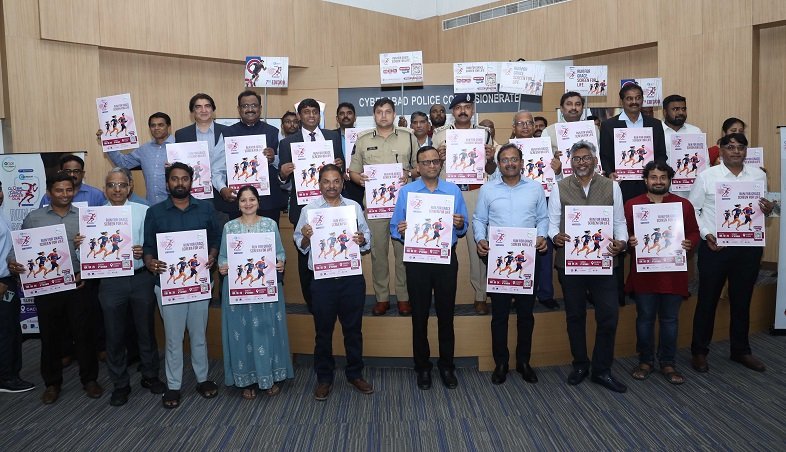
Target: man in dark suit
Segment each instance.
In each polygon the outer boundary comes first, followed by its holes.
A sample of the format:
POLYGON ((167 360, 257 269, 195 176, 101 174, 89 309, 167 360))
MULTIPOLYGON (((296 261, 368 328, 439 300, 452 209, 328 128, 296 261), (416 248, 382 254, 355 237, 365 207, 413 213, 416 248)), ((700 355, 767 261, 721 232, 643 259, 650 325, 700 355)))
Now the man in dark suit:
MULTIPOLYGON (((599 153, 603 172, 612 180, 616 180, 614 142, 614 128, 632 128, 651 127, 652 131, 654 154, 654 161, 667 161, 667 153, 663 126, 660 120, 642 114, 643 91, 640 86, 629 81, 623 85, 619 92, 619 96, 623 107, 623 112, 602 122, 600 129, 599 153)), ((643 179, 635 180, 618 181, 624 202, 645 193, 647 189, 643 179)), ((617 279, 619 302, 621 306, 625 306, 624 283, 624 253, 619 255, 614 272, 617 279)))
MULTIPOLYGON (((294 167, 291 149, 292 143, 298 143, 306 141, 319 141, 328 140, 332 141, 334 158, 334 164, 345 170, 344 164, 341 137, 337 131, 319 128, 321 113, 319 103, 314 99, 308 98, 301 101, 296 108, 302 128, 297 132, 281 141, 278 148, 280 165, 279 173, 281 186, 291 185, 288 214, 289 219, 293 226, 297 224, 303 206, 298 205, 294 180, 294 167)), ((313 278, 313 273, 308 267, 308 255, 298 252, 298 269, 303 296, 310 311, 311 307, 311 298, 310 285, 313 278)))

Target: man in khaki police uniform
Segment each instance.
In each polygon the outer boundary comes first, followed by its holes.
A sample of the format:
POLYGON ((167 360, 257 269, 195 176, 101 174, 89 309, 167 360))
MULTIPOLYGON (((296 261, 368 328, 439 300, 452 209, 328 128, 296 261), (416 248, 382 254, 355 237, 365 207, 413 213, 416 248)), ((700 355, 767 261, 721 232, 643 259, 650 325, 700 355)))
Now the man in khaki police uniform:
MULTIPOLYGON (((446 130, 451 129, 467 129, 474 128, 486 130, 485 153, 486 163, 485 168, 486 174, 493 174, 496 169, 494 141, 488 128, 471 123, 475 112, 474 104, 475 94, 469 94, 455 94, 449 106, 454 118, 454 123, 437 128, 433 133, 432 142, 437 148, 441 159, 444 161, 446 156, 446 130)), ((477 246, 475 242, 473 228, 470 221, 466 236, 469 253, 470 269, 470 281, 474 291, 475 310, 478 314, 486 315, 489 311, 486 301, 486 266, 477 253, 477 246)), ((474 185, 459 184, 467 207, 469 217, 472 218, 477 202, 480 185, 474 185)), ((445 179, 445 166, 444 163, 440 177, 445 179)))
MULTIPOLYGON (((412 173, 416 153, 419 148, 416 137, 407 129, 394 127, 395 113, 395 105, 390 98, 381 98, 375 102, 373 109, 376 127, 362 133, 356 142, 349 170, 350 179, 357 184, 363 186, 368 178, 363 171, 363 165, 401 163, 403 167, 402 184, 418 175, 412 173)), ((373 285, 377 302, 372 311, 372 315, 384 315, 389 308, 389 288, 390 272, 388 260, 390 237, 389 219, 367 219, 373 237, 371 250, 373 285)), ((393 241, 395 276, 395 290, 399 315, 410 315, 411 309, 407 289, 405 269, 403 263, 403 242, 393 241)))

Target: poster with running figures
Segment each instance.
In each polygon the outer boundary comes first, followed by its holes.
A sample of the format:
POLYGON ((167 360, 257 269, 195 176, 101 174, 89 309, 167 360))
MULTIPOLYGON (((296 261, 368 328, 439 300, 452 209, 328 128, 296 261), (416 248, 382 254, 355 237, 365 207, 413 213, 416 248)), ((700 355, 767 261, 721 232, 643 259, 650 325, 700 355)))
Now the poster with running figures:
POLYGON ((267 162, 267 158, 264 153, 266 146, 266 135, 250 135, 246 136, 225 137, 225 151, 228 185, 232 190, 238 190, 244 186, 250 185, 256 188, 260 196, 270 195, 270 183, 267 162))
POLYGON ((614 171, 617 176, 617 180, 642 180, 643 169, 646 164, 654 159, 654 153, 652 133, 652 127, 644 127, 640 128, 614 128, 614 145, 615 167, 614 171))
POLYGON ((613 211, 612 206, 571 206, 565 206, 565 233, 570 236, 570 241, 565 243, 565 273, 573 275, 611 275, 613 271, 613 257, 607 252, 607 247, 613 238, 613 211))
POLYGON ((211 297, 210 277, 208 265, 208 251, 206 230, 196 230, 160 233, 156 233, 158 260, 165 262, 167 270, 159 275, 163 305, 168 305, 207 299, 211 297))
POLYGON ((319 172, 323 166, 334 163, 334 157, 332 140, 324 140, 322 141, 304 142, 291 144, 291 149, 294 166, 294 187, 296 191, 297 201, 299 205, 305 205, 321 196, 319 188, 319 172))
POLYGON ((264 233, 249 233, 229 234, 226 239, 227 247, 227 254, 228 274, 226 279, 229 283, 229 305, 274 302, 278 300, 278 293, 277 289, 278 279, 276 268, 276 256, 275 233, 266 232, 264 233))
POLYGON ((517 62, 502 62, 499 74, 499 92, 503 92, 519 94, 542 96, 543 89, 545 78, 545 65, 541 64, 515 61, 517 62))
POLYGON ((4 197, 2 205, 2 213, 9 222, 12 230, 19 230, 24 219, 32 210, 39 207, 41 199, 46 191, 46 174, 41 154, 7 154, 2 156, 2 171, 0 171, 0 180, 4 197))
POLYGON ((600 66, 565 66, 565 92, 574 91, 586 96, 606 96, 608 92, 607 90, 608 84, 608 68, 605 64, 600 66))
POLYGON ((12 231, 13 247, 16 261, 26 266, 26 271, 20 275, 23 296, 31 297, 59 292, 76 288, 75 276, 68 244, 68 239, 64 224, 12 231))
MULTIPOLYGON (((37 312, 33 297, 20 297, 20 325, 22 330, 22 334, 40 334, 37 312)), ((13 296, 13 292, 7 291, 4 297, 13 296)), ((4 302, 11 302, 11 299, 8 299, 4 302)))
POLYGON ((244 75, 245 87, 285 88, 288 87, 288 57, 247 56, 245 62, 244 75))
POLYGON ((365 184, 365 199, 367 218, 370 219, 391 218, 397 201, 397 194, 401 187, 401 179, 403 175, 403 167, 401 163, 389 164, 364 165, 364 174, 369 177, 365 184))
POLYGON ((450 264, 453 227, 454 200, 452 195, 444 195, 410 192, 407 197, 406 216, 407 227, 405 233, 403 262, 413 262, 443 264, 450 264))
POLYGON ((485 129, 447 129, 446 134, 446 180, 458 184, 483 184, 485 180, 485 129))
POLYGON ((380 53, 379 58, 380 79, 382 85, 391 84, 422 83, 424 74, 422 51, 412 51, 408 52, 388 53, 380 53))
MULTIPOLYGON (((562 152, 562 170, 563 176, 568 176, 572 174, 571 159, 571 154, 570 150, 573 144, 581 140, 587 141, 595 146, 596 150, 598 149, 598 139, 596 133, 596 127, 593 120, 583 121, 556 123, 555 128, 556 138, 558 150, 562 152)), ((598 163, 598 172, 600 172, 600 163, 598 163)))
POLYGON ((139 148, 137 128, 132 107, 130 93, 97 98, 96 102, 98 117, 99 127, 101 134, 100 138, 103 152, 116 151, 139 148))
POLYGON ((753 166, 757 168, 764 167, 764 149, 761 147, 748 147, 747 150, 746 157, 744 161, 744 164, 753 166))
POLYGON ((698 175, 706 170, 709 166, 709 159, 706 144, 706 134, 702 133, 692 134, 685 134, 677 133, 670 136, 670 150, 669 161, 674 169, 675 174, 672 180, 671 189, 674 191, 690 191, 698 175))
POLYGON ((541 184, 545 192, 546 197, 550 196, 556 178, 551 163, 553 157, 550 138, 546 137, 540 137, 536 138, 512 139, 508 142, 517 146, 522 152, 522 176, 528 178, 541 184))
POLYGON ((687 271, 687 262, 686 253, 682 247, 682 242, 685 238, 682 206, 681 203, 659 203, 655 204, 633 205, 634 234, 638 241, 635 252, 636 262, 636 268, 638 272, 664 272, 687 271))
POLYGON ((537 230, 532 228, 497 227, 489 226, 489 248, 487 272, 487 292, 518 294, 533 294, 536 250, 537 230))
POLYGON ((662 78, 639 78, 637 79, 622 79, 620 82, 620 88, 629 83, 635 84, 641 87, 643 92, 643 96, 642 107, 658 107, 662 106, 662 78))
POLYGON ((307 211, 307 220, 313 231, 311 239, 311 254, 315 279, 323 279, 362 274, 360 247, 352 240, 357 229, 357 218, 354 206, 342 206, 321 209, 315 209, 307 211))
POLYGON ((344 131, 344 138, 345 142, 344 153, 345 166, 347 173, 351 163, 353 154, 354 146, 357 140, 359 135, 362 131, 367 129, 359 128, 345 128, 344 131))
POLYGON ((133 240, 131 208, 127 206, 102 206, 100 207, 87 207, 79 209, 79 234, 85 237, 79 248, 81 273, 81 279, 121 277, 134 275, 133 240))
POLYGON ((717 246, 750 246, 765 247, 765 216, 759 207, 759 199, 766 196, 766 187, 764 182, 738 181, 717 181, 715 187, 715 217, 717 246))
POLYGON ((455 93, 492 93, 497 92, 497 85, 498 63, 494 62, 464 62, 462 63, 453 63, 453 84, 455 93))
POLYGON ((187 164, 193 169, 193 173, 191 195, 198 199, 213 199, 212 186, 211 165, 207 142, 201 141, 196 142, 170 143, 166 145, 167 160, 169 163, 180 162, 187 164))

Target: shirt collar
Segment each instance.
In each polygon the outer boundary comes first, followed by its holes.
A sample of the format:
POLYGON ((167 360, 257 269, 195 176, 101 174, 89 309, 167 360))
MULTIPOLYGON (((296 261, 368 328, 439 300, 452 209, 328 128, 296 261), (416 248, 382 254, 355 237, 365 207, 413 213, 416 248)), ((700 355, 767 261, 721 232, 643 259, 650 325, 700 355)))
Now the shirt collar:
POLYGON ((638 118, 638 120, 636 121, 631 120, 624 111, 620 113, 620 119, 632 123, 632 124, 643 123, 643 115, 640 111, 638 118))
MULTIPOLYGON (((724 176, 731 174, 733 175, 727 166, 726 166, 722 161, 720 165, 722 174, 724 176)), ((749 165, 743 164, 743 168, 739 175, 738 175, 734 177, 739 177, 743 175, 747 175, 748 174, 747 170, 748 166, 749 165)))
MULTIPOLYGON (((165 199, 167 200, 163 201, 164 204, 166 209, 174 209, 181 210, 175 206, 170 195, 165 199)), ((194 205, 195 198, 192 197, 194 196, 189 196, 189 205, 182 211, 187 211, 191 209, 194 205)))
POLYGON ((207 132, 201 132, 197 123, 194 123, 195 128, 197 132, 204 133, 214 133, 214 128, 215 122, 213 121, 212 120, 208 128, 207 132))
MULTIPOLYGON (((77 207, 72 204, 71 204, 69 209, 69 213, 73 213, 78 215, 78 207, 77 207)), ((45 207, 47 213, 52 212, 54 212, 52 207, 51 203, 46 206, 45 207)))
MULTIPOLYGON (((330 207, 334 207, 330 205, 329 205, 327 200, 323 197, 325 196, 321 196, 316 200, 318 201, 317 205, 319 208, 330 207)), ((340 205, 342 206, 346 205, 345 198, 341 195, 339 195, 340 201, 340 205)))

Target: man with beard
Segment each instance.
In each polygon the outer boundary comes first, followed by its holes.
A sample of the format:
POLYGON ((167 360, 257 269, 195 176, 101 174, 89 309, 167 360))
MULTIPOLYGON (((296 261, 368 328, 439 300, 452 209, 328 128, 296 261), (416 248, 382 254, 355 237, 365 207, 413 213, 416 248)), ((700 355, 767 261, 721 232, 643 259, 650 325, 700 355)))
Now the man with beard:
POLYGON ((542 116, 536 116, 534 118, 535 130, 533 136, 536 137, 541 137, 543 132, 548 126, 548 122, 546 118, 542 116))
POLYGON ((699 128, 686 122, 687 118, 687 113, 686 98, 677 94, 666 96, 663 101, 663 127, 665 140, 665 144, 670 156, 672 147, 671 142, 671 136, 677 133, 684 134, 690 133, 691 134, 703 133, 699 128))
POLYGON ((445 125, 446 121, 446 111, 444 106, 440 104, 435 104, 430 107, 429 114, 429 118, 431 123, 432 129, 431 128, 433 134, 434 130, 445 125))
MULTIPOLYGON (((355 106, 349 102, 343 102, 338 105, 336 115, 336 121, 339 127, 335 130, 340 133, 341 139, 341 146, 343 153, 343 161, 347 162, 347 156, 352 154, 353 149, 347 149, 346 142, 345 132, 347 128, 352 128, 355 126, 356 116, 355 106)), ((347 173, 345 177, 343 196, 356 202, 362 207, 364 203, 363 201, 364 195, 364 188, 351 181, 347 173)))
MULTIPOLYGON (((149 208, 144 223, 144 234, 143 257, 146 268, 155 275, 163 274, 167 269, 167 263, 158 259, 156 234, 170 232, 206 230, 209 253, 206 267, 211 268, 218 254, 222 230, 217 220, 215 210, 210 202, 196 199, 190 193, 193 176, 193 168, 178 161, 166 168, 166 178, 170 197, 164 201, 149 208)), ((196 377, 197 385, 196 390, 203 398, 213 398, 218 394, 218 388, 215 382, 208 380, 208 361, 206 337, 206 331, 208 316, 209 294, 205 299, 186 303, 163 305, 159 278, 156 278, 154 291, 158 301, 159 309, 163 322, 166 342, 165 363, 167 382, 167 389, 162 398, 163 407, 169 409, 178 407, 180 403, 183 366, 183 340, 186 329, 188 329, 191 352, 191 363, 196 377)))
MULTIPOLYGON (((446 136, 448 129, 481 129, 485 131, 485 172, 489 175, 494 173, 496 169, 494 158, 495 151, 494 144, 490 131, 484 127, 472 124, 475 111, 475 94, 454 94, 450 106, 454 120, 453 124, 440 127, 435 129, 432 140, 439 153, 440 158, 444 161, 439 176, 445 178, 446 136)), ((486 266, 477 253, 477 245, 475 241, 472 223, 469 223, 466 236, 470 267, 470 281, 474 291, 474 307, 477 314, 486 315, 489 311, 486 301, 486 266)), ((479 190, 482 185, 478 184, 459 184, 469 215, 472 216, 477 202, 479 190)))
POLYGON ((607 248, 616 262, 616 256, 625 250, 628 235, 625 221, 622 194, 617 183, 596 173, 597 151, 592 143, 582 140, 571 146, 571 166, 574 174, 554 184, 549 205, 549 233, 556 248, 555 264, 564 295, 567 327, 574 368, 567 379, 568 385, 578 385, 592 372, 592 381, 616 392, 626 392, 627 387, 612 376, 611 369, 614 358, 615 339, 619 313, 617 286, 614 275, 568 275, 565 271, 565 244, 570 242, 572 237, 565 233, 565 217, 562 206, 577 205, 608 206, 612 208, 613 238, 607 248), (591 362, 587 354, 586 335, 586 323, 588 292, 593 296, 596 325, 595 343, 591 362))
MULTIPOLYGON (((562 122, 575 122, 580 121, 584 111, 585 101, 584 97, 576 91, 569 91, 562 95, 560 101, 560 109, 563 120, 562 122)), ((562 152, 558 149, 556 129, 556 122, 544 128, 541 137, 549 137, 551 141, 552 150, 557 161, 552 165, 556 174, 561 174, 561 162, 562 152)), ((599 131, 596 126, 596 139, 599 135, 599 131)))
POLYGON ((639 356, 639 364, 632 372, 633 379, 644 380, 653 372, 656 356, 659 361, 660 371, 669 383, 677 385, 683 383, 686 379, 675 369, 679 310, 683 298, 688 297, 688 272, 638 272, 636 265, 636 248, 639 243, 634 234, 633 206, 658 203, 681 203, 684 226, 682 248, 686 254, 699 243, 699 231, 693 207, 688 200, 668 192, 675 171, 663 161, 651 161, 644 167, 643 178, 648 192, 635 197, 625 203, 625 214, 629 236, 628 243, 631 254, 631 264, 625 290, 636 300, 637 317, 636 321, 637 349, 639 356), (655 350, 655 320, 658 316, 660 335, 656 355, 655 350))
POLYGON ((279 141, 295 133, 299 130, 300 124, 296 113, 291 111, 287 111, 281 118, 281 123, 282 127, 279 136, 279 141))

